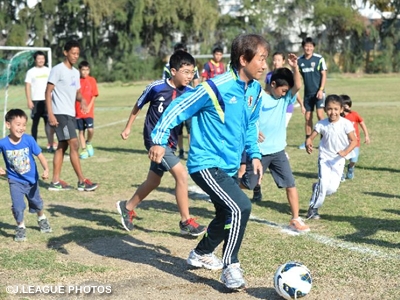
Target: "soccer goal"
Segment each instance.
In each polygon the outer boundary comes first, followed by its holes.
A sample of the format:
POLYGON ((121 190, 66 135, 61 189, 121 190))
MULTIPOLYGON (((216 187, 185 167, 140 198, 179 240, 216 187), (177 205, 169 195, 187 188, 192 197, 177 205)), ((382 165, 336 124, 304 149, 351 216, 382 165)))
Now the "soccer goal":
POLYGON ((51 48, 47 47, 28 47, 6 46, 0 46, 0 111, 2 116, 3 132, 3 138, 6 134, 5 117, 9 106, 11 108, 19 108, 24 110, 28 110, 25 95, 25 84, 24 82, 26 73, 34 64, 33 54, 37 51, 43 51, 47 56, 47 66, 51 69, 52 61, 52 55, 51 48))

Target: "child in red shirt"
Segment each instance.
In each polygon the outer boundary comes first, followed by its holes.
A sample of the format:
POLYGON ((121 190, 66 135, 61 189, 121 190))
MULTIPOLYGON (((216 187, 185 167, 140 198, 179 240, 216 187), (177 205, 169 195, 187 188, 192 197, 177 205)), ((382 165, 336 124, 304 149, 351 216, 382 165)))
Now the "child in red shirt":
POLYGON ((94 155, 94 150, 92 144, 91 144, 94 133, 94 107, 95 99, 98 95, 97 83, 95 79, 89 75, 90 73, 90 64, 86 61, 82 61, 79 65, 81 93, 83 97, 86 101, 88 107, 88 111, 86 114, 81 111, 80 102, 76 102, 75 106, 76 114, 76 125, 79 132, 79 140, 82 150, 80 154, 80 159, 85 159, 94 155), (87 131, 87 138, 85 138, 85 131, 87 131))
POLYGON ((343 171, 342 181, 345 181, 345 178, 350 179, 354 179, 354 171, 355 165, 358 160, 360 148, 360 133, 358 124, 362 128, 364 135, 366 144, 369 144, 370 142, 368 131, 363 119, 357 112, 351 110, 352 102, 351 98, 347 95, 340 95, 343 100, 343 109, 344 107, 343 117, 351 121, 354 127, 357 140, 357 145, 354 149, 355 157, 351 158, 347 168, 347 177, 343 171))

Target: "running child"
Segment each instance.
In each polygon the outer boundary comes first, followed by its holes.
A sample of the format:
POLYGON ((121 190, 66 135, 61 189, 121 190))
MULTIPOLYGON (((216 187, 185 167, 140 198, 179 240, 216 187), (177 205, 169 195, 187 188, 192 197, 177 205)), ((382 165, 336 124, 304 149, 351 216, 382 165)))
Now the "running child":
POLYGON ((357 139, 354 132, 354 126, 350 121, 342 117, 343 109, 343 101, 340 96, 332 94, 327 97, 325 103, 325 111, 329 118, 317 122, 311 135, 306 140, 306 149, 307 153, 311 154, 313 150, 313 141, 320 133, 321 139, 319 146, 318 172, 319 178, 318 182, 314 183, 312 187, 313 192, 310 200, 310 204, 307 215, 307 219, 321 219, 318 210, 322 205, 326 196, 336 192, 340 184, 346 159, 350 159, 353 155, 353 150, 357 145, 357 139))
POLYGON ((360 136, 359 125, 362 129, 364 134, 365 144, 369 144, 370 140, 368 132, 367 127, 362 117, 356 112, 351 109, 352 105, 352 99, 347 95, 341 95, 343 100, 343 105, 344 111, 343 113, 344 117, 352 122, 355 130, 355 134, 357 139, 357 145, 354 150, 354 157, 351 158, 349 163, 347 167, 347 177, 344 171, 343 173, 342 180, 344 182, 345 178, 350 179, 354 179, 354 171, 355 165, 358 161, 360 150, 360 136))
MULTIPOLYGON (((131 231, 134 227, 132 221, 136 214, 134 210, 151 192, 158 187, 165 172, 170 172, 174 177, 176 184, 175 192, 176 194, 176 200, 181 217, 179 224, 181 233, 194 236, 198 236, 205 233, 206 227, 198 224, 195 219, 190 217, 189 210, 188 187, 188 177, 186 169, 181 163, 179 158, 175 154, 181 124, 177 124, 169 136, 164 159, 160 163, 151 162, 147 178, 139 187, 129 201, 118 201, 116 205, 121 217, 121 221, 123 226, 127 231, 131 231)), ((143 132, 145 146, 148 151, 153 145, 151 134, 157 122, 173 100, 191 88, 189 84, 193 78, 195 72, 194 70, 195 60, 190 54, 181 50, 177 50, 171 57, 169 62, 171 74, 171 78, 163 80, 156 81, 147 86, 147 87, 136 103, 130 115, 127 123, 121 135, 125 141, 129 136, 131 127, 140 111, 148 102, 150 106, 147 112, 143 132)))
POLYGON ((43 210, 43 201, 39 193, 38 174, 34 156, 37 156, 44 170, 41 178, 48 179, 49 175, 49 171, 47 162, 39 146, 32 136, 25 134, 28 118, 24 111, 20 109, 12 109, 7 112, 5 118, 6 126, 9 131, 9 135, 0 140, 0 151, 3 155, 4 160, 7 172, 0 167, 0 175, 4 176, 7 175, 12 203, 11 209, 17 224, 14 241, 26 241, 26 229, 24 221, 24 211, 26 207, 24 199, 26 197, 28 201, 29 213, 37 213, 39 229, 43 233, 53 232, 43 210))
MULTIPOLYGON (((288 61, 292 69, 284 68, 279 68, 274 70, 270 79, 270 83, 266 87, 262 94, 262 106, 258 123, 259 135, 259 143, 260 151, 262 156, 261 161, 264 173, 268 168, 278 188, 285 188, 292 215, 292 218, 289 223, 289 228, 294 231, 301 232, 306 232, 310 231, 309 226, 307 226, 299 216, 299 198, 289 161, 285 153, 286 141, 286 115, 287 107, 296 101, 296 95, 301 86, 301 77, 297 63, 297 56, 294 54, 289 54, 288 61)), ((245 173, 239 175, 241 185, 248 189, 253 190, 258 182, 258 176, 254 172, 251 162, 245 160, 243 163, 246 168, 245 173)))

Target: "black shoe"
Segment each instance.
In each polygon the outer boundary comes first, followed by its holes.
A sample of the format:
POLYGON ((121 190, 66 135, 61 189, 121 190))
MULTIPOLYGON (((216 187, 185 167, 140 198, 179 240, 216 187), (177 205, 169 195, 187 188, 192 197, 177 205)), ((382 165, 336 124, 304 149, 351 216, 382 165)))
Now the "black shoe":
POLYGON ((309 219, 319 220, 320 218, 320 216, 318 212, 318 209, 316 208, 309 207, 308 212, 306 218, 309 219))
POLYGON ((180 159, 184 159, 184 151, 185 150, 181 149, 179 151, 179 157, 180 159))
POLYGON ((253 191, 253 195, 252 202, 260 202, 262 201, 262 197, 261 188, 259 185, 255 187, 253 191))
POLYGON ((201 235, 205 233, 207 229, 207 227, 199 224, 196 222, 194 218, 190 218, 184 222, 180 221, 179 224, 181 232, 182 235, 186 235, 197 236, 201 235))

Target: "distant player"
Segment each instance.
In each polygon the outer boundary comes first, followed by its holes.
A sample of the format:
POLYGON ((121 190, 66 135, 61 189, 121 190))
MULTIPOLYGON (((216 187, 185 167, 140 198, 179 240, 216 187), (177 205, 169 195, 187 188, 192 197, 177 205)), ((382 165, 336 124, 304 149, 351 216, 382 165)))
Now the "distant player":
POLYGON ((78 64, 80 75, 80 80, 81 92, 82 96, 86 101, 88 110, 87 114, 82 112, 80 103, 78 102, 75 103, 76 116, 76 122, 77 128, 79 132, 79 140, 82 150, 80 154, 80 159, 85 159, 94 155, 94 150, 92 145, 92 141, 94 134, 94 114, 95 98, 99 96, 96 79, 90 75, 90 66, 87 61, 83 61, 78 64), (85 138, 85 132, 88 135, 85 138))
POLYGON ((93 183, 88 179, 84 177, 81 167, 79 157, 79 144, 76 132, 76 122, 75 101, 80 102, 82 111, 86 114, 88 111, 86 101, 82 96, 80 89, 79 71, 72 66, 78 61, 80 50, 80 46, 77 41, 71 40, 66 43, 64 47, 64 61, 53 67, 48 80, 46 91, 46 103, 50 124, 55 130, 59 143, 53 159, 53 172, 52 181, 48 189, 54 191, 72 190, 72 187, 60 179, 60 175, 65 153, 69 146, 70 152, 70 162, 78 178, 77 187, 78 191, 93 191, 98 187, 97 183, 93 183))
POLYGON ((365 141, 366 145, 370 143, 370 140, 367 127, 362 117, 356 112, 351 109, 352 105, 352 99, 347 95, 341 95, 343 102, 343 106, 344 110, 343 114, 345 118, 349 120, 353 123, 357 140, 357 145, 354 150, 354 155, 351 159, 347 167, 347 177, 344 171, 343 173, 342 180, 344 182, 345 178, 350 179, 354 179, 354 171, 355 165, 358 161, 360 150, 360 137, 359 124, 362 129, 364 134, 365 141))
MULTIPOLYGON (((325 118, 324 109, 325 91, 325 87, 327 75, 327 68, 325 60, 321 55, 314 53, 315 43, 311 37, 308 37, 302 41, 302 46, 304 51, 303 55, 299 57, 298 62, 304 85, 304 93, 303 102, 306 110, 305 117, 305 130, 306 140, 312 132, 313 126, 313 113, 315 108, 316 110, 318 120, 321 120, 325 118)), ((299 147, 299 149, 305 149, 305 143, 302 143, 299 147)))
POLYGON ((42 178, 47 180, 49 171, 47 162, 43 154, 41 149, 33 138, 25 133, 28 116, 20 109, 12 109, 7 112, 5 118, 6 126, 9 131, 9 135, 0 140, 0 151, 3 155, 4 160, 6 165, 7 173, 0 166, 0 175, 7 175, 12 203, 11 210, 16 221, 17 225, 14 240, 19 242, 26 240, 26 229, 24 221, 24 211, 26 207, 25 197, 28 201, 29 213, 37 213, 39 229, 43 233, 47 233, 52 231, 48 221, 43 210, 43 201, 39 193, 38 174, 34 156, 37 156, 44 170, 42 178))
POLYGON ((340 184, 344 168, 346 158, 349 159, 353 156, 352 150, 357 146, 357 139, 354 132, 354 126, 350 121, 342 117, 343 109, 343 101, 341 97, 337 95, 330 95, 326 97, 325 106, 325 111, 329 118, 321 120, 315 125, 314 130, 310 136, 306 141, 306 149, 307 153, 311 154, 313 150, 313 141, 317 135, 321 135, 321 140, 319 146, 318 173, 319 178, 318 182, 313 184, 312 189, 313 192, 310 200, 310 204, 307 215, 307 219, 321 219, 318 210, 322 205, 326 196, 336 192, 340 184))
MULTIPOLYGON (((139 187, 129 201, 121 201, 117 202, 117 209, 121 216, 121 221, 123 226, 128 232, 134 228, 133 219, 136 215, 134 210, 152 191, 158 187, 165 172, 170 172, 174 178, 176 183, 175 188, 176 201, 181 217, 179 224, 180 228, 182 234, 197 236, 205 233, 206 227, 198 224, 195 219, 190 217, 189 208, 187 173, 185 168, 181 163, 179 157, 175 156, 174 151, 176 150, 179 131, 182 125, 178 124, 171 132, 168 138, 168 143, 165 148, 166 154, 163 160, 159 163, 151 162, 147 178, 139 187)), ((147 112, 143 132, 145 146, 147 150, 153 146, 153 142, 151 138, 151 134, 157 122, 174 99, 192 88, 188 86, 194 75, 194 58, 188 53, 182 50, 178 50, 171 56, 169 64, 172 78, 156 81, 147 86, 147 87, 136 103, 130 115, 127 123, 121 135, 125 141, 129 136, 131 127, 137 116, 145 104, 149 103, 150 106, 147 112)))
POLYGON ((45 65, 46 61, 45 54, 41 51, 36 51, 33 56, 34 58, 35 66, 26 72, 25 83, 25 91, 28 107, 31 111, 32 122, 31 133, 34 139, 37 141, 38 127, 40 118, 43 118, 47 140, 47 148, 48 152, 53 153, 56 147, 57 143, 54 143, 54 129, 52 129, 48 122, 47 108, 45 102, 45 92, 48 78, 51 70, 45 65))
POLYGON ((213 58, 208 61, 208 62, 204 64, 203 69, 201 73, 202 80, 204 81, 224 73, 225 71, 225 67, 223 62, 222 61, 223 53, 223 49, 218 46, 213 49, 213 58))

